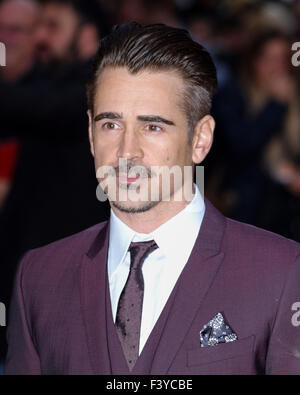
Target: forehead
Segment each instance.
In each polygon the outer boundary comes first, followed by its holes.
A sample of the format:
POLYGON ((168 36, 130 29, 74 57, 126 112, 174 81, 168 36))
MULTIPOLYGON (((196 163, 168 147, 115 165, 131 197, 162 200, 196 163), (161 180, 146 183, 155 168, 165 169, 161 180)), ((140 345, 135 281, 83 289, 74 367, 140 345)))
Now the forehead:
POLYGON ((287 41, 281 38, 275 38, 265 43, 262 47, 260 51, 260 58, 263 58, 271 55, 271 56, 275 55, 275 56, 279 55, 288 56, 289 54, 289 45, 287 41))
POLYGON ((97 81, 95 99, 95 110, 109 111, 113 110, 123 112, 150 112, 161 113, 162 111, 170 113, 178 110, 178 105, 184 89, 184 82, 181 76, 175 71, 157 71, 145 70, 133 75, 124 67, 115 68, 107 67, 102 72, 97 81))
POLYGON ((2 21, 8 24, 13 23, 20 25, 25 25, 26 23, 33 22, 35 17, 37 17, 37 13, 38 9, 34 5, 29 3, 27 4, 22 2, 16 1, 5 1, 0 7, 0 17, 2 21))
POLYGON ((54 4, 50 3, 49 4, 45 4, 42 10, 42 15, 43 19, 48 19, 58 21, 65 21, 66 23, 69 21, 74 21, 74 22, 78 20, 78 17, 75 11, 72 7, 72 6, 66 4, 52 3, 54 4))

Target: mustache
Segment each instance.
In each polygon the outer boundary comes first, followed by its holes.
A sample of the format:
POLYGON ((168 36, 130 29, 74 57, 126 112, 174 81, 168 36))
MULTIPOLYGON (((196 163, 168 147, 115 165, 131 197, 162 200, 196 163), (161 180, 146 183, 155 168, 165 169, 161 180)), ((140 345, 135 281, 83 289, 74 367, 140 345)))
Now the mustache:
POLYGON ((122 174, 126 174, 129 176, 134 175, 138 175, 142 178, 147 178, 152 177, 154 176, 153 171, 152 169, 141 164, 137 164, 133 162, 127 161, 125 162, 127 163, 122 163, 118 165, 112 167, 113 171, 111 172, 117 175, 122 174))

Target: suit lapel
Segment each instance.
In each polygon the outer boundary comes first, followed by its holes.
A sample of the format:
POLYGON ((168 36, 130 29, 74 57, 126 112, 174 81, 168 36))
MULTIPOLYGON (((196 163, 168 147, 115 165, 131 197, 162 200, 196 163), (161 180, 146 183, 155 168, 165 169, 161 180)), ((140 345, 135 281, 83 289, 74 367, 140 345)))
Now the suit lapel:
POLYGON ((189 259, 178 280, 176 294, 169 316, 155 354, 152 365, 151 374, 166 374, 184 339, 200 306, 211 286, 225 254, 220 251, 226 222, 225 217, 218 212, 208 201, 205 200, 206 210, 199 234, 189 259))
POLYGON ((92 244, 88 252, 84 255, 81 268, 81 273, 80 286, 82 310, 86 332, 89 353, 93 369, 96 374, 110 374, 111 370, 108 350, 106 318, 106 294, 107 272, 107 259, 109 227, 108 221, 99 232, 96 238, 92 244))

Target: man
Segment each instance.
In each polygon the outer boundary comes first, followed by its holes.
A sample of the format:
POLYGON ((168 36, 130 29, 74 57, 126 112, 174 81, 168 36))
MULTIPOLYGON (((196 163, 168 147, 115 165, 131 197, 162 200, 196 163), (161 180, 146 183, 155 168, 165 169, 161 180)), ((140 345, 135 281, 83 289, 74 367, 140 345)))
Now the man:
POLYGON ((141 26, 134 22, 118 27, 102 41, 94 73, 88 88, 91 151, 94 155, 98 181, 110 199, 111 215, 109 220, 77 234, 26 254, 19 267, 9 322, 9 348, 5 370, 7 374, 255 374, 300 373, 299 297, 300 265, 299 259, 300 247, 296 242, 223 217, 207 200, 203 200, 197 185, 192 185, 192 167, 202 162, 209 151, 213 138, 214 120, 209 114, 211 98, 216 86, 216 72, 210 57, 200 44, 193 42, 186 31, 162 25, 141 26), (173 176, 163 169, 177 169, 173 176), (177 171, 182 177, 175 177, 177 171))
POLYGON ((39 10, 37 2, 34 0, 1 0, 0 15, 0 42, 5 43, 6 53, 6 66, 0 68, 1 79, 14 82, 26 75, 34 66, 35 60, 35 35, 39 14, 39 10))
POLYGON ((109 20, 108 16, 97 0, 92 0, 87 3, 82 0, 41 0, 42 8, 42 16, 36 38, 38 47, 39 59, 46 65, 53 67, 80 59, 82 61, 87 61, 95 55, 98 49, 100 36, 104 35, 108 32, 109 20))

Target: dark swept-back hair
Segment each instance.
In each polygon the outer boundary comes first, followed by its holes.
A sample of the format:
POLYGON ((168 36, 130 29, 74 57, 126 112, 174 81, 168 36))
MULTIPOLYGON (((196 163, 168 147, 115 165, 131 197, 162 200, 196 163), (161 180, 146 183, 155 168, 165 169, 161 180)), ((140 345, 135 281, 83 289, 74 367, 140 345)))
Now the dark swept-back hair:
POLYGON ((161 24, 154 24, 143 26, 134 22, 114 26, 112 32, 101 40, 100 46, 87 87, 88 107, 93 114, 94 101, 98 79, 105 67, 126 67, 130 73, 134 74, 144 70, 158 71, 171 70, 177 71, 184 81, 186 88, 183 93, 182 105, 187 117, 189 131, 193 132, 195 125, 202 117, 210 112, 212 97, 217 85, 217 79, 215 66, 208 52, 199 44, 193 41, 187 30, 168 26, 161 24))

